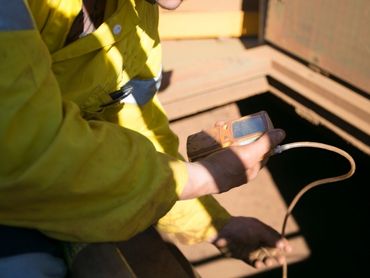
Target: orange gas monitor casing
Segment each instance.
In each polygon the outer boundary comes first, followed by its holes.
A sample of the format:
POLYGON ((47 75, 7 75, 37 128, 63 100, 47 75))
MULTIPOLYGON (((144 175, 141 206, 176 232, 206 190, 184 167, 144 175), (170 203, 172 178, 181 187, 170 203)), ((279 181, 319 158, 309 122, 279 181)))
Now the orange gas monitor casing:
POLYGON ((248 144, 256 140, 265 132, 273 128, 272 123, 268 115, 265 111, 260 111, 260 112, 242 117, 235 120, 230 120, 214 127, 188 136, 187 141, 187 153, 189 161, 195 161, 223 148, 233 145, 243 145, 248 144))

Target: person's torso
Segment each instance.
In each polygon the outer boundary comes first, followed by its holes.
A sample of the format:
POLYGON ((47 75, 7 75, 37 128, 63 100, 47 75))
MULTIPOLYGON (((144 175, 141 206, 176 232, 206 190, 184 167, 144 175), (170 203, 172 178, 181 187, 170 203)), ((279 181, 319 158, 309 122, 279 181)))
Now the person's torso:
POLYGON ((161 67, 161 52, 158 31, 158 8, 144 0, 107 0, 103 22, 90 33, 84 36, 83 31, 79 38, 71 40, 71 29, 83 6, 82 0, 51 0, 37 1, 29 0, 30 7, 43 40, 51 53, 53 64, 53 71, 57 79, 64 99, 72 100, 78 104, 83 112, 94 113, 99 111, 114 101, 111 93, 117 91, 131 79, 151 79, 159 74, 161 67))

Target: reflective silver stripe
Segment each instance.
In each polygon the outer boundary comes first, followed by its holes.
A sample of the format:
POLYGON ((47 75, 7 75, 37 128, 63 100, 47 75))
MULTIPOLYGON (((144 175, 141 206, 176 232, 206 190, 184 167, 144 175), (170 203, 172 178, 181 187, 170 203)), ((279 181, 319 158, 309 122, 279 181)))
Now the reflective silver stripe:
POLYGON ((130 92, 122 96, 125 96, 119 100, 122 103, 135 103, 139 105, 143 105, 152 99, 160 87, 162 76, 161 72, 158 76, 151 79, 139 80, 141 79, 133 79, 126 83, 121 90, 123 92, 130 92))
POLYGON ((26 5, 23 0, 0 0, 0 31, 7 31, 26 30, 33 29, 33 22, 26 5))

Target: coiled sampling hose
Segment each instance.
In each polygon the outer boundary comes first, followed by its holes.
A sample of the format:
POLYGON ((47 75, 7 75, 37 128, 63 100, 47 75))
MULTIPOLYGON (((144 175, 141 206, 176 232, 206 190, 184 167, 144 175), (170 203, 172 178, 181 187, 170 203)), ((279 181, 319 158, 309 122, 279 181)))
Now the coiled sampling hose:
MULTIPOLYGON (((347 173, 337 176, 321 179, 312 182, 306 185, 296 194, 294 198, 289 205, 286 212, 283 222, 281 231, 281 235, 284 239, 288 219, 297 203, 306 192, 317 186, 344 180, 350 178, 354 174, 356 167, 355 162, 351 155, 339 148, 327 144, 315 142, 304 141, 302 142, 298 142, 290 143, 278 146, 274 149, 274 154, 278 154, 290 149, 303 147, 316 148, 327 150, 334 152, 344 157, 349 161, 350 165, 350 169, 347 173)), ((282 278, 288 278, 288 273, 287 260, 285 260, 282 269, 282 278)))

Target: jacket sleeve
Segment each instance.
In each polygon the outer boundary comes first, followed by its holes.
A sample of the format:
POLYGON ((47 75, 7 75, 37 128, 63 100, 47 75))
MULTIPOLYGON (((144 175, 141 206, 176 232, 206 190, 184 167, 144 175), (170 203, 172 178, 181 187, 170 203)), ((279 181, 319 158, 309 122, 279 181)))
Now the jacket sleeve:
POLYGON ((158 221, 157 228, 169 236, 172 240, 180 242, 184 244, 193 244, 205 241, 212 241, 216 236, 218 232, 230 219, 230 215, 217 201, 214 197, 209 195, 194 199, 181 201, 177 201, 176 203, 167 214, 158 221))
MULTIPOLYGON (((175 203, 179 192, 187 181, 187 173, 184 162, 157 152, 149 141, 144 136, 114 124, 100 121, 87 121, 82 118, 76 104, 62 99, 59 87, 51 69, 51 58, 37 31, 32 28, 11 28, 3 22, 0 26, 0 196, 0 223, 10 225, 36 228, 51 236, 62 240, 87 242, 124 240, 143 230, 163 216, 175 203)), ((25 18, 29 14, 20 14, 25 18)), ((15 0, 18 4, 24 2, 15 0)))

